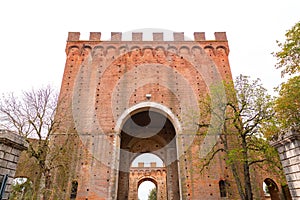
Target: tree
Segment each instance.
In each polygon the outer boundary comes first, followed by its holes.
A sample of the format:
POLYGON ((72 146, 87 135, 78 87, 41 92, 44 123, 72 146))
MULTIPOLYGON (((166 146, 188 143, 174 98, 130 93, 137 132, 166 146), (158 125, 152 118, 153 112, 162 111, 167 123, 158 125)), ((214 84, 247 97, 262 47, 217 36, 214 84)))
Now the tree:
POLYGON ((157 200, 157 193, 156 188, 155 188, 151 189, 151 190, 148 196, 148 200, 157 200))
POLYGON ((200 102, 201 118, 207 120, 199 123, 200 133, 204 134, 208 134, 208 128, 211 128, 212 123, 207 123, 208 119, 220 120, 220 128, 213 128, 218 131, 220 142, 215 144, 209 153, 205 158, 200 170, 203 171, 218 153, 222 153, 234 176, 235 181, 241 200, 253 200, 250 171, 250 167, 256 165, 261 166, 262 163, 269 163, 276 167, 278 156, 276 150, 269 145, 268 138, 264 137, 262 131, 262 127, 272 119, 274 115, 272 97, 268 95, 266 90, 261 84, 259 79, 253 81, 249 80, 249 77, 240 75, 236 78, 235 83, 225 83, 225 88, 226 98, 219 98, 218 94, 221 87, 217 86, 211 88, 211 95, 200 102))
MULTIPOLYGON (((29 146, 27 151, 28 157, 34 161, 34 165, 38 167, 38 173, 35 177, 37 181, 34 182, 33 189, 34 189, 32 199, 38 199, 38 194, 47 192, 50 187, 51 170, 59 166, 51 161, 60 159, 60 165, 64 165, 65 161, 60 154, 64 150, 62 146, 58 147, 53 147, 53 154, 49 154, 50 151, 49 144, 51 136, 59 126, 63 118, 54 118, 58 103, 57 99, 58 95, 53 89, 48 86, 48 87, 23 93, 21 97, 17 97, 12 93, 3 96, 0 102, 0 119, 1 127, 14 132, 18 134, 26 140, 29 146), (43 192, 41 189, 42 185, 43 192)), ((47 199, 45 194, 43 199, 47 199)))
POLYGON ((297 22, 291 29, 287 31, 285 35, 286 39, 284 43, 277 41, 280 51, 272 54, 277 58, 278 61, 276 65, 276 69, 281 68, 282 70, 281 74, 283 76, 287 74, 290 75, 300 72, 300 22, 297 22))
POLYGON ((275 105, 276 116, 281 125, 280 128, 284 130, 291 128, 294 129, 298 129, 299 131, 300 125, 300 76, 296 76, 291 78, 286 82, 281 84, 279 92, 279 97, 276 98, 275 105))
POLYGON ((298 75, 300 71, 300 22, 297 22, 291 29, 286 32, 286 40, 283 44, 278 42, 278 46, 282 49, 280 51, 274 54, 278 61, 276 68, 283 68, 282 75, 288 74, 289 75, 293 75, 293 77, 288 79, 286 82, 282 83, 278 89, 279 95, 276 99, 275 104, 275 108, 277 121, 273 123, 273 127, 269 128, 275 133, 278 133, 290 128, 299 130, 300 124, 300 76, 298 75))

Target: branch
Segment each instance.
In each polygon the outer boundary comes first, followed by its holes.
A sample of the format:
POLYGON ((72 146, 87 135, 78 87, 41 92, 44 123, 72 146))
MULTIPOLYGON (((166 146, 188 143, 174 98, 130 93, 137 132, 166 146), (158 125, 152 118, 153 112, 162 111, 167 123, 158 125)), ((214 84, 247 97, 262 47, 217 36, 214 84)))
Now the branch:
MULTIPOLYGON (((204 171, 202 170, 206 169, 204 168, 209 165, 217 153, 221 151, 223 152, 223 151, 227 152, 226 151, 224 148, 220 148, 218 149, 211 154, 213 155, 211 155, 206 163, 204 163, 200 169, 200 173, 204 171)), ((216 145, 213 147, 214 148, 216 145)))
POLYGON ((248 165, 250 166, 257 163, 261 163, 266 161, 270 161, 269 160, 265 158, 266 159, 257 160, 249 162, 248 165))

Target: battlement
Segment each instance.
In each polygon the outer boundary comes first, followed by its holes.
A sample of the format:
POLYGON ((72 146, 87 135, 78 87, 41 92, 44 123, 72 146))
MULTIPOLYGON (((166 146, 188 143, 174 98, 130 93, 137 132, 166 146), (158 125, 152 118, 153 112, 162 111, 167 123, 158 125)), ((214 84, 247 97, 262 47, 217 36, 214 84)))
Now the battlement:
MULTIPOLYGON (((227 41, 227 39, 226 32, 215 32, 214 34, 216 42, 217 41, 227 41)), ((68 35, 68 41, 80 41, 80 32, 69 32, 68 35)), ((164 33, 162 32, 153 32, 152 35, 152 41, 164 41, 164 33)), ((184 32, 173 32, 173 41, 185 41, 185 37, 184 32)), ((90 32, 89 41, 101 41, 101 32, 90 32)), ((205 32, 194 32, 194 41, 206 41, 205 32)), ((123 41, 122 38, 122 32, 111 32, 111 37, 110 41, 123 41)), ((143 32, 133 32, 131 33, 132 39, 132 41, 143 41, 143 32)))
POLYGON ((150 168, 148 167, 154 168, 158 167, 156 162, 144 163, 146 162, 138 162, 138 166, 136 167, 132 167, 135 168, 146 168, 144 167, 148 168, 146 167, 150 168))

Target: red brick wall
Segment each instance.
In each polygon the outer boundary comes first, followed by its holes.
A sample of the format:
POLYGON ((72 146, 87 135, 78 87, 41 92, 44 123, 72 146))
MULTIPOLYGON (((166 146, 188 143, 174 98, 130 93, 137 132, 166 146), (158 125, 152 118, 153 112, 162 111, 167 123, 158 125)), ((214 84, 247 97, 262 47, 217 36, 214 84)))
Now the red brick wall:
MULTIPOLYGON (((176 148, 174 155, 178 157, 180 187, 182 199, 220 199, 219 181, 225 179, 232 184, 231 191, 231 198, 237 197, 237 192, 233 183, 233 178, 221 156, 212 161, 214 166, 206 170, 203 174, 199 174, 199 167, 200 163, 199 152, 204 137, 197 136, 197 127, 194 123, 200 120, 197 116, 199 112, 198 103, 201 97, 209 92, 209 87, 219 82, 232 79, 228 58, 229 48, 225 33, 216 33, 216 40, 206 41, 204 33, 195 33, 195 41, 183 41, 183 33, 176 33, 174 37, 175 41, 163 41, 160 34, 155 35, 154 41, 142 41, 140 34, 133 34, 133 41, 120 41, 120 33, 114 33, 112 41, 100 41, 101 33, 91 33, 90 41, 79 41, 79 33, 69 33, 66 49, 67 59, 61 89, 60 98, 63 102, 60 113, 67 113, 67 117, 61 131, 68 130, 70 134, 78 134, 80 139, 77 150, 68 154, 74 158, 71 162, 73 169, 67 181, 78 180, 78 199, 107 199, 116 198, 118 191, 117 167, 119 162, 130 162, 117 156, 120 143, 120 132, 115 128, 122 125, 124 121, 120 123, 120 119, 128 109, 146 102, 151 102, 161 106, 166 109, 159 110, 163 113, 167 109, 172 112, 173 119, 168 115, 176 131, 176 148), (151 98, 147 99, 145 94, 151 94, 151 98), (179 124, 174 123, 174 119, 178 120, 179 124)), ((178 170, 174 166, 168 169, 178 170)), ((172 199, 179 199, 176 195, 172 199)), ((67 192, 71 188, 66 188, 67 192)))

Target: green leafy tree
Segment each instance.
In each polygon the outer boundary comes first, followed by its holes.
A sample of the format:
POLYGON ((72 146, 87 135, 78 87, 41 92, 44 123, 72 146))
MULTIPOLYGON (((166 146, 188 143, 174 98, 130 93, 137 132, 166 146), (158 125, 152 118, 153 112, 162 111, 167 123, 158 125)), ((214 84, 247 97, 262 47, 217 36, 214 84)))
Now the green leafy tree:
POLYGON ((275 106, 276 116, 279 121, 281 125, 281 128, 286 129, 292 128, 293 129, 298 129, 299 131, 300 125, 300 76, 296 76, 291 78, 280 86, 279 95, 275 102, 275 106))
POLYGON ((300 22, 297 22, 291 29, 287 31, 285 35, 286 39, 284 43, 277 41, 280 51, 277 52, 273 54, 277 59, 278 61, 276 65, 276 68, 278 68, 282 69, 282 76, 287 75, 285 74, 291 75, 300 72, 300 22))
POLYGON ((293 76, 286 81, 287 82, 282 83, 278 89, 279 95, 275 102, 276 119, 269 128, 269 131, 274 134, 279 133, 288 129, 300 129, 300 78, 299 74, 300 70, 300 22, 297 22, 291 29, 287 31, 285 35, 286 39, 284 43, 277 42, 280 48, 280 51, 274 54, 278 61, 276 68, 283 68, 282 72, 282 76, 287 74, 293 76))
POLYGON ((234 176, 235 181, 241 200, 253 200, 251 180, 251 172, 250 168, 255 165, 261 166, 263 168, 262 164, 268 163, 270 165, 269 169, 276 167, 280 167, 276 150, 269 145, 269 140, 262 134, 262 127, 274 117, 273 102, 271 96, 267 94, 267 90, 262 85, 259 79, 252 81, 246 76, 239 75, 236 79, 234 83, 226 83, 224 87, 218 86, 211 88, 211 96, 200 102, 201 118, 207 120, 199 125, 201 134, 208 134, 208 129, 212 127, 212 123, 207 123, 209 119, 219 120, 219 127, 213 129, 219 133, 219 138, 220 142, 215 144, 211 150, 205 158, 200 171, 204 170, 218 153, 222 154, 226 160, 234 176), (224 89, 226 94, 226 98, 219 98, 220 88, 224 89))
POLYGON ((148 200, 157 200, 157 192, 156 188, 153 188, 150 192, 148 196, 148 200))

